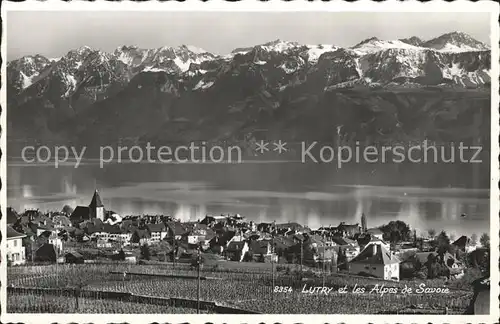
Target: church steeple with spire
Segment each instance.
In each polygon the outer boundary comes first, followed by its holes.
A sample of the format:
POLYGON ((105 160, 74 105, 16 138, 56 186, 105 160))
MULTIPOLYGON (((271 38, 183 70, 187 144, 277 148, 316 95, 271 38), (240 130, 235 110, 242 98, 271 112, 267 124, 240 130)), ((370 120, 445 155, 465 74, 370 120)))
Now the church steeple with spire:
POLYGON ((101 199, 97 189, 96 188, 93 197, 89 206, 91 218, 97 218, 101 220, 102 221, 104 221, 104 217, 105 213, 104 210, 104 206, 101 199))

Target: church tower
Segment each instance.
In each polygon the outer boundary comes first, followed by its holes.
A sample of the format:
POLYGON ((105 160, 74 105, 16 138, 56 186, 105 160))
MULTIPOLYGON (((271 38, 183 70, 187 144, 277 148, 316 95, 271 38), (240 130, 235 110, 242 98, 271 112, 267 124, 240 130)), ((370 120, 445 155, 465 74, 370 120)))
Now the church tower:
POLYGON ((366 233, 367 231, 367 222, 366 217, 364 213, 362 213, 361 220, 362 233, 366 233))
POLYGON ((97 189, 96 189, 94 193, 93 197, 89 206, 90 212, 90 218, 97 218, 101 220, 102 221, 104 221, 104 216, 105 214, 104 209, 104 205, 103 205, 97 189))

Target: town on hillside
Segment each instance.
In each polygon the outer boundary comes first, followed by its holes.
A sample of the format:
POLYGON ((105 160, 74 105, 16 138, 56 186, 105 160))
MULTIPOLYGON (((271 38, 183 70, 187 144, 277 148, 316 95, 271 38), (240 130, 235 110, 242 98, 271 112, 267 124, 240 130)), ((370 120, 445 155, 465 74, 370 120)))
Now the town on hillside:
POLYGON ((88 206, 64 206, 61 211, 44 213, 38 210, 26 210, 20 213, 8 207, 7 250, 8 264, 12 266, 27 264, 52 263, 95 263, 109 261, 122 261, 132 263, 162 262, 189 263, 200 259, 212 262, 230 261, 244 263, 294 264, 301 267, 335 273, 394 281, 413 278, 426 279, 444 277, 450 280, 461 278, 468 267, 489 270, 489 236, 485 233, 479 238, 462 236, 452 241, 444 229, 439 232, 430 228, 426 236, 419 236, 403 221, 394 221, 379 227, 369 229, 366 214, 360 215, 360 223, 354 224, 341 223, 337 226, 320 227, 314 230, 300 224, 292 222, 282 224, 249 222, 242 215, 208 215, 198 221, 182 222, 166 215, 148 215, 122 216, 105 208, 99 193, 96 189, 88 206))

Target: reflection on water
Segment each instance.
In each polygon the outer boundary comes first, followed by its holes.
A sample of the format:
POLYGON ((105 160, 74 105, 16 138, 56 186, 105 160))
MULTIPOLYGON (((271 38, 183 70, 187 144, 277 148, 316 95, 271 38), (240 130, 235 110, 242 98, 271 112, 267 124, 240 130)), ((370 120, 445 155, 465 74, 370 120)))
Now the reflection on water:
POLYGON ((87 164, 79 168, 12 165, 8 166, 8 204, 18 210, 29 208, 39 208, 43 210, 60 210, 63 205, 88 205, 94 188, 98 188, 106 208, 122 214, 169 214, 184 221, 202 218, 207 214, 239 213, 251 220, 262 222, 275 220, 279 222, 295 221, 313 228, 325 225, 336 225, 341 221, 355 223, 360 221, 361 212, 367 214, 369 226, 377 226, 392 220, 400 219, 423 232, 431 228, 459 234, 489 232, 489 189, 452 189, 445 183, 442 188, 426 188, 420 183, 421 175, 415 175, 415 182, 406 175, 399 177, 400 183, 393 181, 399 176, 379 173, 375 180, 355 171, 354 177, 345 170, 341 173, 316 166, 312 168, 293 164, 265 165, 113 165, 103 169, 93 164, 87 164), (468 214, 467 218, 459 217, 462 213, 468 214))

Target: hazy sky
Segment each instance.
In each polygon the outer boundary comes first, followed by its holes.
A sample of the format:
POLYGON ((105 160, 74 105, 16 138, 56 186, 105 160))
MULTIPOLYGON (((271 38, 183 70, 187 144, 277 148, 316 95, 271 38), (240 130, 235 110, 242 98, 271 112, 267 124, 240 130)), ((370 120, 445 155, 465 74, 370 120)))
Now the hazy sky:
POLYGON ((489 43, 489 13, 341 13, 311 12, 253 13, 235 12, 229 13, 201 12, 54 12, 47 11, 27 12, 11 12, 7 16, 7 55, 10 60, 26 55, 39 54, 53 58, 62 56, 70 50, 85 45, 106 51, 112 51, 117 47, 123 45, 135 45, 146 48, 154 48, 163 46, 194 45, 217 54, 225 54, 236 48, 259 44, 278 39, 293 41, 306 44, 332 44, 345 47, 351 46, 367 38, 375 36, 381 39, 394 39, 416 36, 426 40, 450 31, 463 31, 481 41, 489 43))

